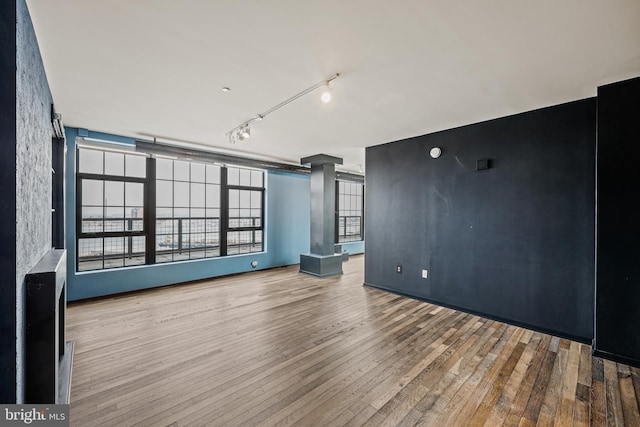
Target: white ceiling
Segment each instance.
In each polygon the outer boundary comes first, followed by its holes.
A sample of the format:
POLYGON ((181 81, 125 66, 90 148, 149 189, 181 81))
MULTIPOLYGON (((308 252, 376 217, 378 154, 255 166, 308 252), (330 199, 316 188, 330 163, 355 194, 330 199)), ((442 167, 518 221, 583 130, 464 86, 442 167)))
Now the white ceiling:
POLYGON ((640 75, 640 0, 600 0, 472 1, 450 0, 329 0, 318 2, 295 0, 183 0, 27 0, 57 109, 66 125, 140 138, 192 142, 223 151, 293 163, 306 156, 322 153, 345 158, 343 170, 357 171, 364 166, 365 147, 596 95, 597 86, 640 75), (333 102, 322 104, 319 89, 280 109, 252 127, 252 138, 231 146, 225 132, 338 71, 342 76, 333 83, 333 102), (233 90, 223 94, 223 85, 233 90))

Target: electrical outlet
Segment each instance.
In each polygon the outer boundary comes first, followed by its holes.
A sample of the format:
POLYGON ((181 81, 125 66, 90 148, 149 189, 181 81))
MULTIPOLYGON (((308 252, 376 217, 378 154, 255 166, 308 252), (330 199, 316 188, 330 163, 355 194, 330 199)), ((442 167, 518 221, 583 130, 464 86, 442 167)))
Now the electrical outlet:
POLYGON ((428 277, 428 271, 427 269, 423 269, 422 272, 422 277, 423 279, 427 279, 428 277))
POLYGON ((402 266, 401 264, 397 264, 396 271, 396 272, 401 274, 402 272, 402 266))

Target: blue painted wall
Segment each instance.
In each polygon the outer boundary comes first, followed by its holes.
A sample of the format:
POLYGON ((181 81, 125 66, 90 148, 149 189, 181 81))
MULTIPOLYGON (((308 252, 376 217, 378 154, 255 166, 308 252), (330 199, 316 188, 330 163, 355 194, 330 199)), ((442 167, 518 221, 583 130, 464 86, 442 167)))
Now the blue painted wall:
MULTIPOLYGON (((271 171, 266 174, 266 239, 264 252, 208 259, 184 261, 157 265, 129 267, 111 270, 75 273, 75 147, 76 136, 82 136, 121 143, 134 144, 134 139, 81 129, 67 128, 66 133, 68 146, 67 157, 67 216, 66 220, 68 259, 68 300, 75 300, 213 277, 250 271, 252 261, 258 261, 258 269, 264 269, 299 263, 299 254, 309 252, 310 240, 310 202, 309 177, 304 175, 271 171)), ((351 254, 362 253, 364 249, 363 241, 342 246, 351 254)))

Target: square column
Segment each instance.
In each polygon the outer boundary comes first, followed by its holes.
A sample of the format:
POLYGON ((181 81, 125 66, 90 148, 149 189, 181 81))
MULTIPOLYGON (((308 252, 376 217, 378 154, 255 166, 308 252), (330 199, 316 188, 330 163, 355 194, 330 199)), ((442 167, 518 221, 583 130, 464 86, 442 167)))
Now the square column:
POLYGON ((335 237, 335 165, 344 162, 341 158, 321 154, 301 159, 301 164, 311 164, 310 197, 311 203, 310 250, 309 254, 300 254, 300 271, 309 274, 321 277, 342 274, 342 255, 335 253, 334 243, 335 237))

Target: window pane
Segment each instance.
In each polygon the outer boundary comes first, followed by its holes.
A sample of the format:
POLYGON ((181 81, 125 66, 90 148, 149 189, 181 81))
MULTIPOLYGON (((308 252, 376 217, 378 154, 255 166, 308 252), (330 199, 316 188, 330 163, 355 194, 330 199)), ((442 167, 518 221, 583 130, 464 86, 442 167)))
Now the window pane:
POLYGON ((78 171, 81 173, 103 174, 103 152, 95 150, 87 149, 79 149, 79 156, 78 163, 79 167, 78 171))
POLYGON ((191 183, 191 207, 205 207, 205 185, 200 183, 191 183))
POLYGON ((78 271, 83 271, 99 269, 103 268, 102 256, 103 252, 103 238, 91 238, 89 239, 78 239, 78 271))
POLYGON ((146 175, 146 157, 137 155, 126 155, 125 161, 126 171, 126 176, 133 177, 137 177, 144 178, 146 175))
POLYGON ((205 216, 205 209, 203 208, 191 208, 190 217, 193 218, 204 218, 205 216))
POLYGON ((173 215, 173 209, 171 208, 158 208, 156 211, 156 216, 159 218, 171 218, 173 215))
POLYGON ((104 152, 105 160, 105 174, 109 175, 113 175, 124 176, 124 154, 120 153, 104 152))
POLYGON ((247 190, 241 190, 240 193, 240 207, 243 208, 250 208, 250 204, 251 192, 247 190))
POLYGON ((206 207, 220 207, 220 189, 219 185, 209 185, 209 183, 206 187, 206 207))
POLYGON ((210 164, 206 165, 206 182, 208 183, 212 183, 219 184, 220 182, 220 176, 221 170, 220 166, 214 165, 208 165, 210 164))
POLYGON ((144 185, 141 183, 131 183, 127 182, 125 186, 125 204, 131 206, 142 206, 144 203, 144 199, 143 195, 144 185))
POLYGON ((263 172, 261 171, 257 171, 253 170, 252 172, 251 170, 251 186, 256 187, 263 187, 263 172))
POLYGON ((173 182, 169 181, 157 180, 156 183, 156 203, 157 207, 171 207, 173 204, 173 182))
POLYGON ((235 168, 229 168, 227 169, 228 173, 228 184, 231 185, 239 185, 239 169, 235 168))
POLYGON ((141 265, 145 264, 145 237, 139 236, 135 236, 126 238, 127 246, 127 251, 125 255, 125 265, 129 266, 134 265, 141 265))
POLYGON ((142 220, 144 216, 144 210, 142 206, 125 206, 124 210, 126 218, 142 220))
MULTIPOLYGON (((130 217, 126 219, 126 230, 131 231, 144 231, 144 222, 141 213, 139 217, 130 217)), ((137 210, 136 209, 136 208, 131 209, 131 211, 137 210)))
POLYGON ((82 207, 82 222, 81 229, 83 233, 103 232, 103 207, 82 207))
POLYGON ((257 191, 252 191, 251 194, 251 208, 261 208, 261 199, 262 193, 257 191))
POLYGON ((174 178, 175 180, 184 181, 188 181, 189 179, 189 164, 188 162, 180 161, 174 161, 174 178))
POLYGON ((205 237, 206 244, 205 249, 205 257, 215 257, 219 256, 219 238, 217 233, 215 234, 208 233, 205 237))
POLYGON ((251 184, 251 171, 247 169, 240 169, 240 185, 243 186, 250 186, 251 184))
POLYGON ((125 241, 125 237, 115 237, 111 238, 104 238, 104 268, 109 268, 120 267, 124 266, 125 241))
POLYGON ((125 231, 124 208, 122 207, 106 207, 105 210, 105 222, 104 231, 125 231))
POLYGON ((205 166, 204 164, 196 163, 191 163, 191 179, 190 177, 191 182, 204 182, 205 180, 205 166))
POLYGON ((184 208, 180 207, 181 208, 176 207, 173 211, 174 211, 174 217, 177 218, 188 218, 190 214, 189 212, 189 208, 185 207, 184 208))
POLYGON ((103 202, 103 181, 93 180, 82 180, 82 206, 92 205, 97 206, 102 206, 103 202))
POLYGON ((124 182, 110 181, 105 181, 105 206, 124 206, 124 182))
POLYGON ((205 231, 209 233, 219 232, 219 220, 215 219, 207 219, 205 222, 205 231))
POLYGON ((234 228, 240 227, 239 226, 239 209, 229 209, 229 227, 234 228))
POLYGON ((157 158, 156 161, 156 178, 161 179, 173 180, 173 162, 172 160, 157 158))
POLYGON ((105 218, 108 219, 117 219, 124 220, 124 207, 106 207, 105 210, 105 218))
POLYGON ((189 207, 189 183, 185 182, 174 182, 174 206, 179 207, 189 207))
POLYGON ((239 197, 239 190, 229 190, 229 207, 232 208, 237 208, 240 206, 239 197))

